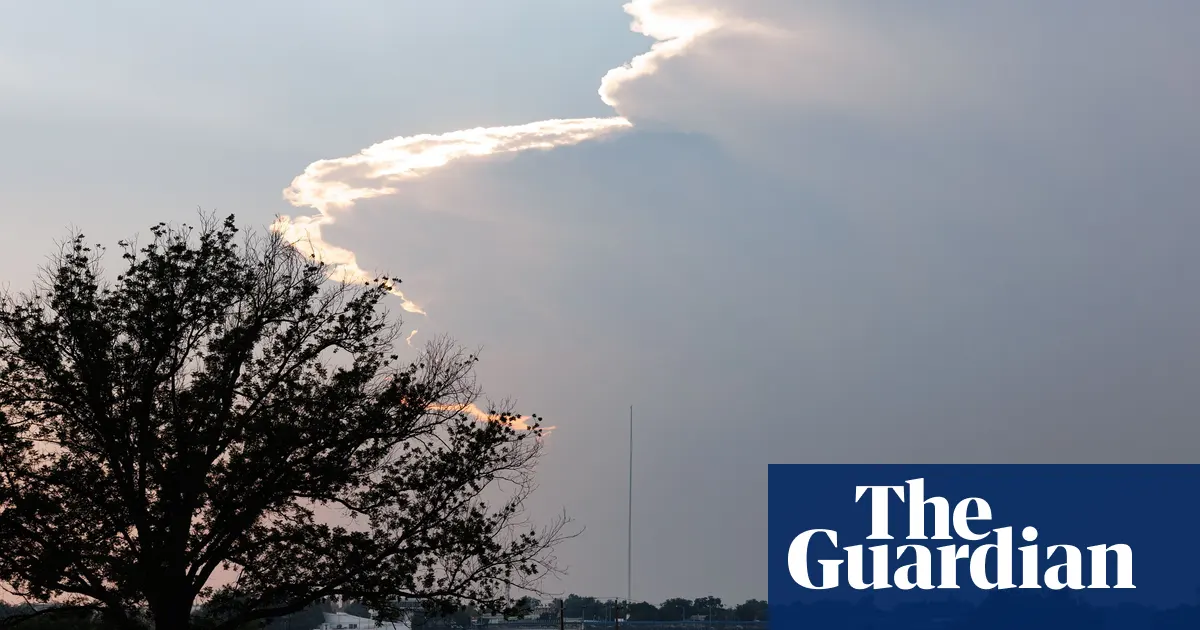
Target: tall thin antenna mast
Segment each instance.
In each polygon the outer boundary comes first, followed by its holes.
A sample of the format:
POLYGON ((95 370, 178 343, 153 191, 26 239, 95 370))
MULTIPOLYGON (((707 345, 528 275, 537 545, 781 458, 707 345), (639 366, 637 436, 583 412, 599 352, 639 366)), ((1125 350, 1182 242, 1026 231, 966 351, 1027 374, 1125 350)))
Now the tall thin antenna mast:
POLYGON ((633 482, 632 477, 633 455, 633 407, 631 404, 629 417, 630 423, 629 464, 629 485, 628 524, 627 541, 628 545, 627 554, 627 605, 632 603, 632 583, 631 579, 632 573, 632 496, 633 482))

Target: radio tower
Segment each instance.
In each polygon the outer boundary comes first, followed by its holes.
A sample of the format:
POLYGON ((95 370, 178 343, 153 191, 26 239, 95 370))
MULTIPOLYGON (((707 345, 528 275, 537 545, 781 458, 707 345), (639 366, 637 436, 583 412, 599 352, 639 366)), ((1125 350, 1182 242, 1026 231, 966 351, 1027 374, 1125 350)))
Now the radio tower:
POLYGON ((631 405, 629 411, 629 460, 628 481, 629 485, 628 500, 627 556, 627 599, 626 603, 627 607, 632 603, 632 527, 632 498, 633 482, 632 477, 633 455, 633 406, 631 405))

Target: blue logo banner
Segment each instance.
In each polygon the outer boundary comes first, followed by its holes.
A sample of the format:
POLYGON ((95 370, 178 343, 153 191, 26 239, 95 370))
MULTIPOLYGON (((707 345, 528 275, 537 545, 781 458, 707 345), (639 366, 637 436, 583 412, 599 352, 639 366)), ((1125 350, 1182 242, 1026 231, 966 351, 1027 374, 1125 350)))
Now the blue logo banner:
POLYGON ((770 465, 769 470, 769 604, 773 630, 1041 629, 1200 629, 1200 465, 770 465))

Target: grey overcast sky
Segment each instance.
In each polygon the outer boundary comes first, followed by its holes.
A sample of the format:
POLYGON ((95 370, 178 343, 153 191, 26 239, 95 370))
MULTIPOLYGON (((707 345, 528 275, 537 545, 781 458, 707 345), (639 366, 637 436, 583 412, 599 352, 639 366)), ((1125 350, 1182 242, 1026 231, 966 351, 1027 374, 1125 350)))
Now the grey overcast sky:
POLYGON ((606 597, 625 593, 626 409, 636 409, 633 592, 641 600, 718 595, 729 601, 764 596, 767 462, 1194 462, 1200 443, 1200 205, 1200 5, 1193 0, 846 3, 829 0, 636 0, 625 13, 619 0, 86 3, 44 0, 0 6, 0 283, 22 289, 69 225, 109 244, 158 222, 194 220, 198 206, 265 228, 279 215, 319 218, 327 244, 355 254, 361 268, 401 276, 406 296, 428 314, 405 314, 419 341, 441 331, 484 349, 481 379, 492 397, 510 397, 554 423, 533 512, 545 518, 564 507, 587 531, 559 553, 570 574, 546 587, 606 597), (312 164, 318 192, 388 188, 321 213, 282 194, 312 164), (564 138, 537 125, 524 135, 481 128, 617 115, 616 132, 564 138), (471 145, 476 156, 400 179, 379 175, 390 167, 471 145), (655 39, 629 30, 635 16, 648 34, 668 42, 606 83, 608 107, 596 93, 605 74, 649 50, 655 39), (359 151, 394 137, 474 131, 388 145, 360 161, 359 151), (518 152, 540 137, 558 148, 518 152))

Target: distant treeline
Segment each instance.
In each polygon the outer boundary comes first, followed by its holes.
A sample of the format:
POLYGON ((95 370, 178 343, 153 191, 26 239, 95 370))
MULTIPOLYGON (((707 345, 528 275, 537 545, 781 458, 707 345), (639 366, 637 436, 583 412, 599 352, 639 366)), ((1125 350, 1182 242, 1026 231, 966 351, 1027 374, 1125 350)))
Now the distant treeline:
MULTIPOLYGON (((640 622, 680 622, 692 619, 731 622, 738 621, 749 622, 769 620, 767 604, 764 600, 751 599, 738 605, 728 606, 718 597, 704 597, 696 599, 673 598, 656 605, 645 602, 636 602, 626 608, 625 602, 571 594, 567 597, 543 601, 528 597, 523 600, 523 608, 528 611, 526 618, 557 621, 561 604, 564 617, 568 619, 611 620, 616 613, 620 618, 640 622)), ((23 630, 81 630, 101 627, 92 615, 86 613, 75 616, 48 615, 31 618, 15 626, 23 630)), ((330 603, 317 603, 295 614, 273 620, 266 626, 270 630, 314 630, 323 622, 322 612, 334 610, 330 603)), ((487 613, 469 608, 448 616, 428 618, 419 612, 410 620, 415 630, 426 628, 465 628, 473 625, 487 613)), ((17 606, 0 603, 0 630, 16 616, 25 616, 36 610, 27 606, 17 606)), ((346 607, 347 612, 364 617, 370 614, 366 607, 350 601, 346 607)), ((194 621, 198 629, 205 626, 200 612, 194 621)))
MULTIPOLYGON (((565 618, 575 619, 612 619, 614 607, 619 606, 619 616, 624 619, 627 613, 631 621, 678 621, 696 618, 717 621, 764 621, 769 619, 767 604, 765 600, 751 599, 733 606, 726 605, 719 597, 703 597, 695 599, 671 598, 657 605, 646 602, 635 602, 626 609, 622 602, 572 594, 563 599, 554 599, 549 602, 550 611, 541 614, 556 617, 561 602, 565 618)), ((534 610, 541 606, 541 602, 532 601, 534 610)))
POLYGON ((46 615, 40 613, 48 608, 43 606, 36 607, 28 605, 12 605, 0 601, 0 628, 5 629, 11 627, 23 630, 69 630, 99 628, 100 624, 93 621, 93 613, 89 611, 79 611, 79 613, 46 615))

